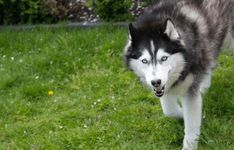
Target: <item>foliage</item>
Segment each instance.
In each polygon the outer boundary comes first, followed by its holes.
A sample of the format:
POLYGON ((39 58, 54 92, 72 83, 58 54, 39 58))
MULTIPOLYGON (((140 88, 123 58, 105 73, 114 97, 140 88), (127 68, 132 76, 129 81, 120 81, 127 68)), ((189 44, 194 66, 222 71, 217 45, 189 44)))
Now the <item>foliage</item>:
POLYGON ((144 10, 153 0, 145 0, 147 1, 139 0, 80 0, 0 0, 0 24, 22 24, 27 23, 31 24, 42 23, 55 23, 61 21, 77 21, 75 22, 83 21, 94 22, 98 21, 100 16, 100 20, 109 21, 126 21, 131 20, 135 17, 137 17, 142 14, 144 10))
POLYGON ((132 0, 132 4, 130 8, 130 11, 133 16, 136 17, 140 16, 144 11, 145 7, 146 7, 151 4, 151 1, 153 0, 145 0, 147 1, 139 0, 132 0))
POLYGON ((41 23, 54 23, 56 22, 70 19, 71 20, 82 21, 86 20, 91 22, 96 20, 95 19, 95 15, 93 15, 92 11, 87 7, 83 1, 71 0, 17 0, 0 0, 0 24, 19 24, 28 23, 32 24, 41 23))
POLYGON ((98 0, 94 0, 92 4, 95 11, 100 17, 102 19, 108 21, 122 21, 131 20, 132 18, 132 17, 130 13, 129 9, 131 5, 131 0, 98 0))
POLYGON ((90 8, 86 6, 85 2, 81 0, 43 0, 43 5, 46 9, 49 14, 55 17, 56 17, 57 20, 68 20, 68 18, 71 22, 72 20, 79 21, 91 21, 89 22, 95 21, 96 17, 90 8))
POLYGON ((1 0, 0 3, 0 24, 5 24, 32 23, 40 23, 47 22, 49 23, 53 21, 53 17, 51 16, 47 13, 46 12, 42 6, 41 2, 37 0, 1 0))

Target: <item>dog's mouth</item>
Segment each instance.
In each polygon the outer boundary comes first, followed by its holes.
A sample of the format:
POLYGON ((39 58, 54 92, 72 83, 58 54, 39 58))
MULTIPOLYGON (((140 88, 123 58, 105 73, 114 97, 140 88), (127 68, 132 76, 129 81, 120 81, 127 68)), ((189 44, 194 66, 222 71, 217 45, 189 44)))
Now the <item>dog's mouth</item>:
POLYGON ((154 89, 155 96, 159 98, 163 96, 164 94, 165 86, 161 87, 155 88, 154 89))

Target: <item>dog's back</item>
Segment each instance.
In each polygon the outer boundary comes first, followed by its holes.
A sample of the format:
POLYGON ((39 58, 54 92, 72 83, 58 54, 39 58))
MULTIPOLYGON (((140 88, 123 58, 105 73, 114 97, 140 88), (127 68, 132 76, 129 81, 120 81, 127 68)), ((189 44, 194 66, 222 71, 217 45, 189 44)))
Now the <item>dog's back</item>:
MULTIPOLYGON (((199 33, 200 35, 201 33, 203 37, 206 36, 206 38, 210 44, 209 46, 211 50, 215 53, 215 57, 217 56, 223 44, 225 37, 228 31, 228 40, 225 41, 225 45, 230 47, 231 43, 234 49, 234 43, 229 41, 234 41, 231 37, 234 37, 234 0, 176 0, 170 1, 172 0, 166 0, 162 1, 160 0, 156 0, 155 5, 154 5, 148 9, 149 14, 152 14, 152 12, 155 14, 159 13, 159 11, 163 11, 170 12, 170 11, 174 13, 174 16, 184 15, 188 19, 187 21, 195 23, 197 27, 201 29, 199 33)), ((181 19, 177 18, 178 19, 183 22, 181 19)))

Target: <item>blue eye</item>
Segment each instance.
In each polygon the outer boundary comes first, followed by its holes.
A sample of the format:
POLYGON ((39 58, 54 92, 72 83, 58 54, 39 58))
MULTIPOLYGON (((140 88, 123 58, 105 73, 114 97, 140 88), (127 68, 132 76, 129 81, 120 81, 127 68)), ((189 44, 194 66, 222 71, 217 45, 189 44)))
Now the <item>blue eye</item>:
POLYGON ((143 64, 148 64, 148 60, 144 59, 142 61, 143 64))
POLYGON ((167 56, 163 56, 161 59, 162 62, 167 60, 169 58, 167 56))

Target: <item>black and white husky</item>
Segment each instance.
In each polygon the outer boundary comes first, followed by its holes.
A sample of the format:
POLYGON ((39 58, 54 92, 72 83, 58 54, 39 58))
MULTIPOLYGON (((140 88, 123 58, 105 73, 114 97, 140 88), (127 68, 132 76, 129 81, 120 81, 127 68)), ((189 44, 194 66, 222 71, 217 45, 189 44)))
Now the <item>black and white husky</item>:
POLYGON ((184 118, 185 134, 183 142, 183 150, 189 150, 196 149, 200 133, 201 120, 202 116, 202 99, 201 92, 210 87, 212 70, 215 66, 215 62, 225 38, 228 32, 232 32, 233 28, 234 5, 232 0, 158 0, 155 4, 150 7, 146 11, 136 22, 129 24, 129 38, 124 51, 124 56, 126 64, 130 70, 134 71, 141 81, 150 87, 154 93, 160 100, 163 111, 165 115, 178 118, 184 118), (180 106, 178 103, 180 100, 180 106))

